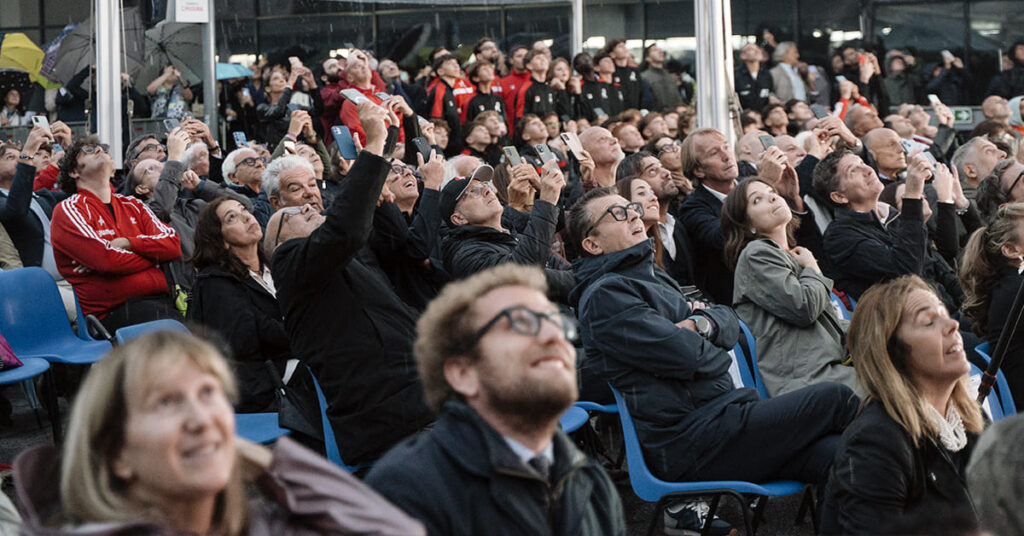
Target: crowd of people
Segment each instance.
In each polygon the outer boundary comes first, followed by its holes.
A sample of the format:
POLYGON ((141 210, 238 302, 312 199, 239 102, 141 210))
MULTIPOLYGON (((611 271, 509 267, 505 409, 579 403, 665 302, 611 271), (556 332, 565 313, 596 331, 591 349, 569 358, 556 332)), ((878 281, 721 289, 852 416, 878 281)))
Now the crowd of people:
MULTIPOLYGON (((625 517, 616 487, 604 468, 557 428, 560 415, 577 399, 613 404, 613 390, 623 394, 652 473, 665 480, 796 480, 814 486, 823 534, 1010 534, 1020 521, 1011 485, 989 485, 999 457, 1015 455, 978 439, 988 423, 968 381, 971 364, 987 367, 975 346, 999 342, 1024 277, 1024 160, 1016 69, 1024 70, 1024 43, 1010 52, 1016 62, 983 105, 987 120, 967 135, 955 131, 949 107, 963 69, 955 57, 929 72, 930 114, 920 104, 907 53, 889 53, 884 74, 876 57, 850 46, 837 49, 831 71, 801 64, 794 43, 743 46, 736 74, 742 129, 738 141, 709 126, 695 127, 689 87, 656 44, 646 48, 639 67, 621 39, 595 53, 555 59, 542 41, 501 52, 493 39, 481 39, 467 65, 442 47, 430 53, 430 66, 410 81, 393 61, 359 50, 323 61, 316 74, 297 57, 275 65, 257 65, 252 79, 229 86, 223 111, 250 142, 221 144, 205 123, 186 115, 165 137, 146 135, 130 142, 119 173, 103 139, 73 137, 65 122, 33 127, 23 144, 0 144, 0 269, 40 266, 53 275, 70 314, 94 315, 106 332, 157 318, 186 319, 213 344, 189 335, 161 333, 126 344, 96 364, 78 389, 63 451, 39 446, 14 464, 19 503, 28 535, 107 522, 107 531, 240 534, 266 530, 416 534, 625 534, 625 517), (279 410, 281 386, 315 410, 314 379, 322 387, 339 451, 346 464, 370 468, 361 482, 297 445, 323 450, 324 438, 299 426, 271 452, 233 437, 233 414, 279 410), (744 325, 752 332, 767 398, 734 383, 729 371, 744 325), (358 156, 344 158, 331 132, 347 126, 358 156), (854 312, 847 322, 834 302, 854 312)), ((732 530, 696 499, 673 503, 661 514, 667 531, 732 530)), ((1010 321, 1009 349, 1002 367, 1012 399, 1024 405, 1024 335, 1010 321)), ((170 68, 147 88, 168 116, 187 99, 170 68)), ((1024 423, 1007 418, 1002 435, 1024 423)))

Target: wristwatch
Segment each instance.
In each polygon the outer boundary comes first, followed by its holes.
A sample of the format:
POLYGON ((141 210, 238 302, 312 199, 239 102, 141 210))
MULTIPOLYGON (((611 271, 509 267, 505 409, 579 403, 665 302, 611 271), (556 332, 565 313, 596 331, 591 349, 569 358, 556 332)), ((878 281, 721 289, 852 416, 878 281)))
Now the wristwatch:
POLYGON ((695 324, 697 333, 705 338, 710 338, 714 329, 712 322, 704 315, 695 315, 688 317, 688 320, 692 320, 695 324))

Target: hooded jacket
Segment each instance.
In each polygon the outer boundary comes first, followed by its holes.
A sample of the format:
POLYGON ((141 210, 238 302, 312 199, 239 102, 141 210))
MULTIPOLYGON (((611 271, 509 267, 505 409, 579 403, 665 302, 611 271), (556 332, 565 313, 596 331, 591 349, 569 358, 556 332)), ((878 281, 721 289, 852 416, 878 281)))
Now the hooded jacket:
POLYGON ((721 438, 737 433, 741 423, 738 419, 718 418, 729 404, 759 400, 754 389, 735 389, 728 371, 732 361, 728 352, 736 343, 740 334, 736 314, 728 307, 716 306, 700 311, 718 326, 710 341, 691 330, 675 325, 694 314, 689 301, 669 275, 654 264, 652 243, 648 240, 627 249, 600 256, 577 259, 573 265, 578 283, 570 295, 570 302, 577 307, 587 366, 624 394, 653 473, 664 478, 683 477, 694 470, 698 460, 717 451, 721 438))
POLYGON ((551 467, 551 485, 546 482, 514 453, 502 437, 470 407, 461 401, 448 401, 434 428, 399 444, 377 463, 366 479, 369 485, 426 526, 429 535, 459 536, 490 535, 577 535, 582 536, 625 535, 625 524, 622 507, 616 488, 599 463, 583 454, 563 432, 557 431, 553 437, 554 461, 551 467))
MULTIPOLYGON (((285 437, 278 440, 274 448, 271 463, 250 488, 248 527, 245 533, 251 535, 308 536, 323 534, 365 534, 407 536, 424 535, 425 531, 421 525, 341 468, 285 437)), ((53 445, 42 445, 26 451, 15 460, 16 492, 23 520, 22 536, 187 536, 191 534, 147 521, 54 525, 52 520, 64 517, 60 497, 60 453, 53 445)))

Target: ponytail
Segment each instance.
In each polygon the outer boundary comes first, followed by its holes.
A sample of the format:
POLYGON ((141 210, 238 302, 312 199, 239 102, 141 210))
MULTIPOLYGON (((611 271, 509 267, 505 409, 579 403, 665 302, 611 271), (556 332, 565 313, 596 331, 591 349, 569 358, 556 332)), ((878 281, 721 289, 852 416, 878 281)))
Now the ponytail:
POLYGON ((1000 272, 1003 267, 1010 265, 1010 260, 1003 255, 1002 249, 1005 245, 1022 243, 1017 228, 1018 221, 1024 220, 1024 203, 1006 204, 999 208, 991 225, 977 229, 971 236, 965 248, 962 265, 959 274, 962 287, 965 295, 962 307, 964 314, 970 319, 975 333, 983 338, 988 334, 988 314, 993 292, 1000 280, 1000 272))

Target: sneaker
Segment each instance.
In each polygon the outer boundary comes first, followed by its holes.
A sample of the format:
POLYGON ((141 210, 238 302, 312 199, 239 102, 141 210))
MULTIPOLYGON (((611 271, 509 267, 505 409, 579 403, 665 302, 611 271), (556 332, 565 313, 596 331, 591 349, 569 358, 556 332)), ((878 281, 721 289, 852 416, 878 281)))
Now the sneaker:
MULTIPOLYGON (((671 536, 700 536, 710 509, 708 503, 702 500, 678 502, 670 505, 664 510, 664 533, 671 536)), ((711 523, 708 533, 709 536, 728 536, 734 533, 733 526, 715 516, 711 523)))

